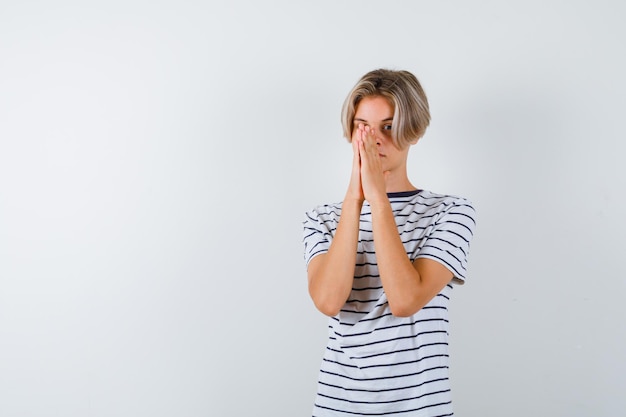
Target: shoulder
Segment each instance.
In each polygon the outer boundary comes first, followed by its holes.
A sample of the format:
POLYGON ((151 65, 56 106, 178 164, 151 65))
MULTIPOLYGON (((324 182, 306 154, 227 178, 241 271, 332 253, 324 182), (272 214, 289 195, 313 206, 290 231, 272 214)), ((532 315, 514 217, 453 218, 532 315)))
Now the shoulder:
POLYGON ((438 193, 426 190, 422 190, 420 193, 415 196, 415 200, 416 200, 426 205, 433 206, 463 205, 472 206, 472 202, 467 198, 455 195, 438 193))
POLYGON ((342 203, 331 203, 325 204, 317 205, 305 212, 306 219, 311 220, 319 221, 338 220, 341 212, 342 203))
POLYGON ((415 196, 414 202, 417 204, 440 211, 445 211, 453 207, 458 207, 465 208, 469 211, 475 211, 472 201, 465 197, 454 195, 437 193, 430 191, 424 190, 415 196))
POLYGON ((473 226, 475 225, 476 212, 472 201, 468 198, 455 195, 438 193, 426 190, 423 190, 412 199, 413 209, 424 215, 433 219, 436 223, 452 219, 459 222, 473 226))

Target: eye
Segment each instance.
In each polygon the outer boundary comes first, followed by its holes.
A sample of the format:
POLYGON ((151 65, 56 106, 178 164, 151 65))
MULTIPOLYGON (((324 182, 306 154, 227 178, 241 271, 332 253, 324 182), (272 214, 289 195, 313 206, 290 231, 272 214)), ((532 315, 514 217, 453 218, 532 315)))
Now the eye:
POLYGON ((383 124, 382 130, 386 132, 390 132, 392 129, 392 125, 390 124, 385 124, 384 126, 383 124))

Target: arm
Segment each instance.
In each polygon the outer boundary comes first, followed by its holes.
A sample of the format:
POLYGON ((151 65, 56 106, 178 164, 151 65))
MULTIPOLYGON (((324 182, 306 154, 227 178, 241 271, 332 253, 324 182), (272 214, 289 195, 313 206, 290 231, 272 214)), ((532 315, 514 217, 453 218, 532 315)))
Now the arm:
POLYGON ((414 263, 409 259, 398 232, 391 205, 386 194, 385 176, 379 156, 375 138, 368 131, 362 133, 359 141, 359 150, 361 157, 361 176, 363 192, 371 207, 375 250, 380 277, 392 314, 399 316, 410 316, 418 311, 443 289, 453 276, 452 272, 438 262, 430 259, 417 259, 414 263))
POLYGON ((344 200, 341 215, 336 232, 328 252, 317 256, 310 261, 307 272, 309 293, 318 310, 328 316, 335 316, 346 302, 352 289, 356 259, 361 203, 353 200, 344 200))
POLYGON ((370 202, 372 210, 374 241, 380 277, 387 297, 392 315, 404 317, 413 315, 423 307, 449 283, 453 276, 452 272, 439 262, 430 259, 420 258, 412 262, 407 255, 398 232, 389 201, 370 202))
POLYGON ((328 252, 314 257, 310 262, 307 269, 309 294, 318 310, 324 314, 330 316, 336 315, 346 302, 352 289, 356 259, 361 208, 364 200, 360 180, 360 166, 358 149, 355 142, 353 146, 354 156, 350 184, 344 200, 338 225, 328 252))

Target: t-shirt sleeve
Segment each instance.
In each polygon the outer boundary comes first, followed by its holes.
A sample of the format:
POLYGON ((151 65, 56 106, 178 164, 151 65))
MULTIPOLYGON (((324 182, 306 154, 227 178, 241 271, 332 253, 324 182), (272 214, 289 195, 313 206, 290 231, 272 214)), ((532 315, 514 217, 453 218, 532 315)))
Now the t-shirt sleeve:
POLYGON ((419 247, 413 255, 413 259, 420 258, 428 258, 440 262, 454 274, 453 282, 460 284, 464 283, 466 276, 469 248, 473 236, 475 225, 475 210, 469 201, 461 199, 445 207, 441 214, 434 223, 432 228, 426 237, 425 243, 419 247))
POLYGON ((333 236, 331 230, 334 231, 333 225, 328 223, 334 223, 327 220, 324 220, 317 210, 313 209, 305 214, 305 219, 303 223, 304 260, 307 267, 309 263, 315 256, 325 253, 329 250, 330 244, 333 236))

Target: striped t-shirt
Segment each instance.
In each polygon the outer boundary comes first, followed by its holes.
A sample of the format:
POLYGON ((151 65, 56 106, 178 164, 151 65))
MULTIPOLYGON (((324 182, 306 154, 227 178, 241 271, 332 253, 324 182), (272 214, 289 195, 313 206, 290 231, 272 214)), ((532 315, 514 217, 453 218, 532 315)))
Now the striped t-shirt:
MULTIPOLYGON (((411 317, 396 317, 391 314, 378 272, 373 240, 371 208, 365 201, 360 216, 360 226, 355 273, 351 294, 339 314, 329 319, 329 337, 318 378, 318 388, 312 416, 381 416, 385 415, 416 416, 449 416, 453 414, 449 379, 448 328, 447 307, 453 287, 449 284, 423 308, 411 317)), ((454 275, 453 282, 461 284, 465 281, 468 251, 475 224, 473 207, 467 199, 418 190, 410 192, 388 194, 400 236, 408 256, 412 261, 421 257, 432 259, 445 265, 454 275)), ((342 205, 338 203, 318 207, 306 213, 304 224, 304 244, 306 265, 316 255, 327 252, 337 228, 342 205)))

